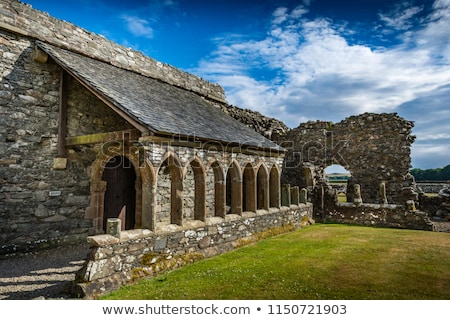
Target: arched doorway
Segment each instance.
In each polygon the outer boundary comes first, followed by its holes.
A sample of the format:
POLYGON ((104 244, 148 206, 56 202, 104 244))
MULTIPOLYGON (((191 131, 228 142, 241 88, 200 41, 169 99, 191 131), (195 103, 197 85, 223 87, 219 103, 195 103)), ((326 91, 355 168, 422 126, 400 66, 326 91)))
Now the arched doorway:
POLYGON ((122 229, 133 229, 135 224, 136 198, 136 190, 135 186, 136 182, 136 175, 134 167, 130 160, 126 157, 122 156, 115 156, 109 160, 104 169, 102 177, 102 180, 106 181, 106 187, 104 199, 103 230, 106 230, 106 223, 108 218, 120 218, 122 221, 122 229))
POLYGON ((351 177, 351 173, 341 165, 334 164, 329 166, 324 169, 324 174, 327 181, 336 191, 338 198, 338 202, 347 202, 347 196, 348 182, 351 177))

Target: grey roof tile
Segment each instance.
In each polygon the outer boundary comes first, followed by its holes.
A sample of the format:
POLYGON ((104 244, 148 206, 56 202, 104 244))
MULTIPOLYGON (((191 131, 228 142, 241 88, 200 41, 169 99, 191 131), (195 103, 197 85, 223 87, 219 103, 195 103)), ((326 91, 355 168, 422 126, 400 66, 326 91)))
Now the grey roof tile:
POLYGON ((210 104, 197 94, 186 90, 100 61, 38 41, 38 46, 47 53, 60 65, 81 80, 88 86, 138 123, 156 134, 165 135, 178 135, 218 143, 222 143, 283 151, 284 149, 210 104))

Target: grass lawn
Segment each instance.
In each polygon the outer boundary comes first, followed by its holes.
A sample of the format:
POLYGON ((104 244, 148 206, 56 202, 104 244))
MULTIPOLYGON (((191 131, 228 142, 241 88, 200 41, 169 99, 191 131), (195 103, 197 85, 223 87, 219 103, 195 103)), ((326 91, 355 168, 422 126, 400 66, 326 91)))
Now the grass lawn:
POLYGON ((263 300, 336 299, 354 300, 367 299, 394 300, 419 299, 450 299, 450 233, 446 233, 339 225, 317 224, 290 233, 266 239, 259 242, 213 258, 203 260, 152 279, 144 279, 136 284, 124 287, 118 291, 101 298, 106 299, 193 300, 197 299, 236 300, 263 300))

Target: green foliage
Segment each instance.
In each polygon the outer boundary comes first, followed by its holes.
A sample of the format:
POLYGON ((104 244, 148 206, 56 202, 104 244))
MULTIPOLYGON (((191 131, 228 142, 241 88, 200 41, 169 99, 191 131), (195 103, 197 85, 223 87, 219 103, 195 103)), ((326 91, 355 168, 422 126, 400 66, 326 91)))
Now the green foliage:
POLYGON ((165 273, 162 277, 142 280, 135 285, 127 286, 112 294, 102 297, 101 299, 193 300, 197 299, 276 300, 299 300, 322 299, 326 300, 359 299, 393 300, 408 299, 450 299, 450 234, 425 231, 404 230, 355 226, 316 224, 296 231, 265 239, 248 246, 165 273))
POLYGON ((410 172, 414 177, 416 181, 445 181, 450 180, 450 165, 448 165, 443 168, 428 169, 424 170, 416 168, 410 170, 410 172))

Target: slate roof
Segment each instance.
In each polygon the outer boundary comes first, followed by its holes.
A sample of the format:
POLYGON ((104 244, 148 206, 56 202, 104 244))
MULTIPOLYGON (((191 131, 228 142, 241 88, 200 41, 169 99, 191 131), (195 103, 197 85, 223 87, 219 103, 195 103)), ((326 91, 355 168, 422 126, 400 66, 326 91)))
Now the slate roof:
POLYGON ((112 104, 142 126, 157 135, 179 135, 217 143, 255 147, 259 149, 270 149, 282 152, 284 149, 207 102, 200 96, 192 92, 106 63, 38 41, 38 46, 50 56, 64 69, 81 81, 92 90, 112 104))

